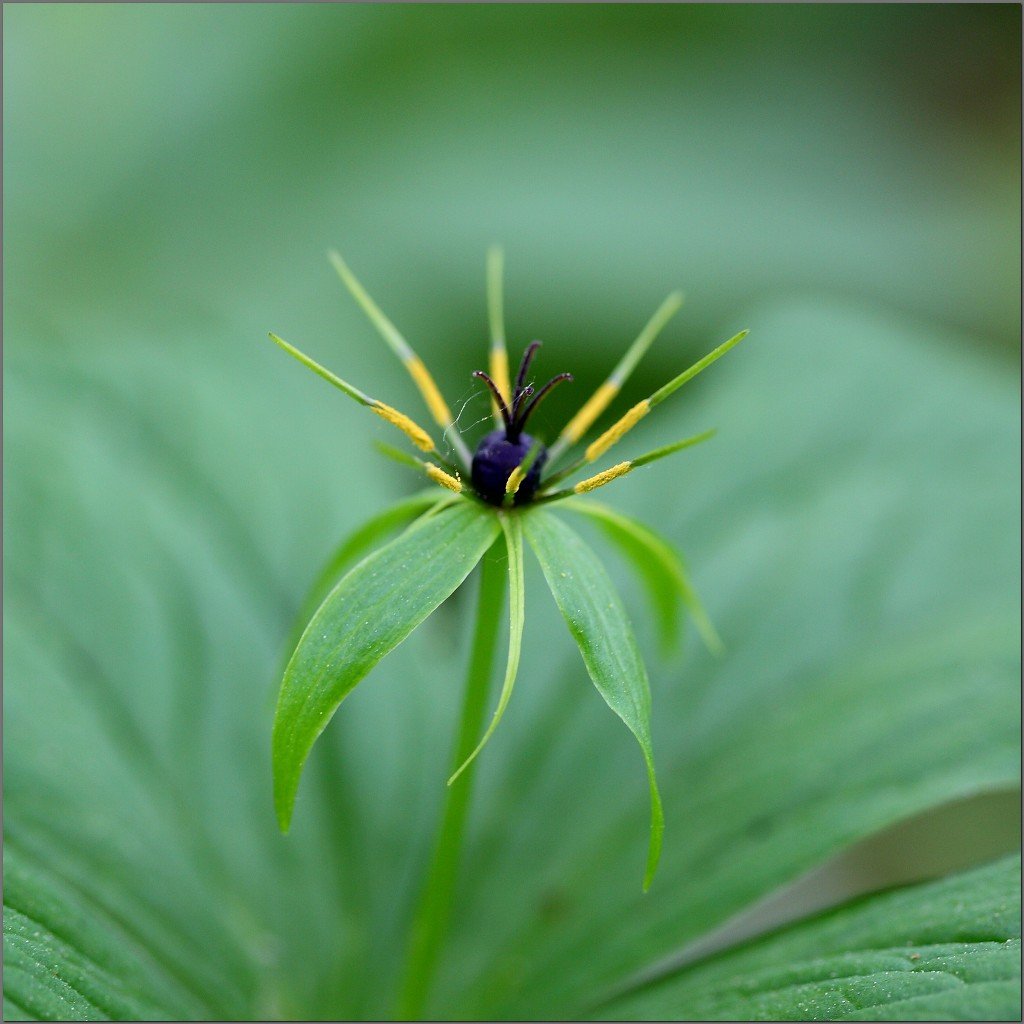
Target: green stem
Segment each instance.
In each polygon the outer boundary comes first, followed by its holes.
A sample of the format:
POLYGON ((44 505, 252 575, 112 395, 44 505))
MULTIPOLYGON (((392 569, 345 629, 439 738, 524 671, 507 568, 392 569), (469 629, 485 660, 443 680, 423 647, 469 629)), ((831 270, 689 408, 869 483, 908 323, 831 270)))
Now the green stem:
MULTIPOLYGON (((465 824, 471 795, 474 772, 472 764, 446 791, 444 809, 431 861, 412 925, 404 977, 398 1001, 397 1019, 414 1020, 420 1017, 427 1000, 450 916, 465 824)), ((461 721, 451 761, 454 772, 474 750, 484 726, 489 686, 492 677, 501 615, 504 604, 506 565, 504 545, 499 541, 484 555, 479 588, 477 618, 466 682, 461 721)))

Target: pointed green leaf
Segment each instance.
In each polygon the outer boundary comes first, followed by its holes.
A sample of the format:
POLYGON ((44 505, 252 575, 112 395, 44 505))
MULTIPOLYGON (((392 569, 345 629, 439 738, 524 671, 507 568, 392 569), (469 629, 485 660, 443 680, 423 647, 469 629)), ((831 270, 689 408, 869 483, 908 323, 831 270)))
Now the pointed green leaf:
POLYGON ((601 1008, 601 1020, 1012 1020, 1020 1019, 1020 857, 1014 856, 965 874, 870 897, 673 973, 601 1008))
POLYGON ((420 492, 389 507, 377 515, 372 517, 341 542, 327 561, 310 588, 297 616, 287 648, 288 656, 292 653, 307 624, 348 567, 387 535, 405 526, 432 509, 439 510, 459 500, 455 494, 441 494, 435 486, 420 492))
POLYGON ((568 499, 562 507, 593 518, 605 534, 631 562, 639 578, 646 588, 657 619, 660 639, 664 650, 668 652, 677 646, 679 634, 678 628, 680 604, 688 610, 707 648, 717 655, 723 651, 723 644, 688 577, 685 563, 670 544, 645 525, 605 505, 586 499, 568 499))
POLYGON ((301 772, 310 749, 343 699, 383 656, 399 644, 464 580, 500 532, 496 516, 476 503, 464 501, 424 520, 355 567, 332 590, 306 628, 286 670, 279 697, 273 732, 274 801, 281 829, 288 830, 301 772))
POLYGON ((574 531, 548 512, 533 511, 525 518, 525 532, 558 606, 580 650, 592 680, 610 708, 621 718, 639 742, 648 772, 651 806, 650 842, 644 881, 645 890, 649 887, 659 861, 664 823, 661 802, 656 780, 650 731, 650 692, 646 671, 624 608, 607 574, 594 554, 574 531))
POLYGON ((504 534, 508 558, 510 596, 509 607, 509 646, 506 672, 497 708, 490 724, 478 745, 447 781, 450 786, 473 761, 483 748, 497 727, 510 700, 519 666, 522 636, 525 618, 525 590, 523 545, 521 516, 514 514, 504 514, 499 517, 504 534))

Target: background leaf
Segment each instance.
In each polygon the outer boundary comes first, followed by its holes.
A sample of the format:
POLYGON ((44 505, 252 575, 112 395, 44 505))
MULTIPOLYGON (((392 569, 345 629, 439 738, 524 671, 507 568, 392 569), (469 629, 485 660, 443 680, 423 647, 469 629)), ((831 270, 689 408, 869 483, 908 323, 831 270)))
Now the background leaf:
POLYGON ((1020 1017, 1020 858, 1014 857, 966 874, 873 897, 757 941, 746 947, 691 968, 602 1008, 601 1018, 613 1020, 1013 1020, 1020 1017))
MULTIPOLYGON (((742 326, 754 328, 744 345, 638 428, 630 455, 715 422, 720 435, 670 469, 635 473, 607 498, 687 551, 693 576, 730 653, 656 668, 654 730, 669 830, 657 889, 642 900, 635 884, 644 841, 632 743, 592 696, 556 615, 529 618, 516 697, 480 766, 464 873, 432 1012, 439 1016, 570 1017, 861 837, 955 799, 1015 785, 1019 764, 1019 9, 1008 5, 723 7, 6 5, 4 15, 5 838, 27 866, 13 911, 49 901, 45 979, 74 985, 85 949, 111 984, 104 1004, 231 1020, 386 1016, 444 782, 465 657, 464 599, 457 593, 355 693, 319 743, 291 835, 280 837, 269 809, 269 739, 280 659, 303 595, 341 536, 407 492, 403 469, 379 464, 368 443, 389 430, 289 365, 265 341, 280 331, 359 385, 413 413, 418 397, 320 254, 341 244, 363 280, 435 372, 469 434, 486 429, 487 403, 468 375, 485 362, 484 248, 506 243, 509 347, 546 338, 539 371, 571 370, 578 379, 537 413, 549 436, 604 376, 664 293, 681 285, 689 298, 620 396, 623 409, 742 326)), ((1012 816, 981 837, 949 828, 961 854, 1018 842, 1012 816)), ((890 851, 910 875, 929 853, 917 845, 890 851)), ((12 1004, 45 1010, 19 987, 12 1004)), ((611 565, 633 611, 631 583, 611 565)))
POLYGON ((4 858, 5 1018, 78 1019, 149 1019, 210 1016, 217 1011, 171 973, 165 965, 154 963, 133 948, 131 931, 61 880, 34 865, 16 844, 7 843, 4 858))

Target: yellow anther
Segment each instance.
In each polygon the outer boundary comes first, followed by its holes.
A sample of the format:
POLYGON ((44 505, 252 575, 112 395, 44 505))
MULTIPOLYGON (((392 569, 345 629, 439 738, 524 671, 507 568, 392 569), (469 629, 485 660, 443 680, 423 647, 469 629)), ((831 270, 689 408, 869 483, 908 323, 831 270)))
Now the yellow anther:
POLYGON ((435 446, 433 441, 427 432, 404 414, 384 403, 377 401, 371 407, 376 414, 405 433, 415 445, 423 451, 433 451, 435 446))
POLYGON ((645 399, 635 405, 586 449, 585 456, 587 461, 591 462, 597 459, 616 443, 650 411, 651 405, 649 399, 645 399))
POLYGON ((510 383, 508 359, 507 351, 503 348, 491 348, 490 353, 490 375, 507 404, 510 403, 510 383))
POLYGON ((427 475, 434 481, 444 487, 456 493, 461 493, 463 488, 461 481, 457 478, 449 474, 436 465, 427 462, 425 465, 427 475))
POLYGON ((605 381, 593 394, 563 429, 561 435, 570 445, 578 442, 619 392, 619 385, 612 382, 605 381))
POLYGON ((405 366, 419 389, 434 419, 441 427, 446 428, 452 423, 452 415, 433 378, 419 357, 413 356, 405 361, 405 366))
POLYGON ((632 463, 627 461, 618 464, 578 483, 573 487, 573 491, 578 494, 587 493, 605 485, 629 472, 632 467, 632 463))
POLYGON ((515 495, 527 474, 524 470, 522 464, 516 466, 510 474, 506 483, 505 492, 508 495, 515 495))

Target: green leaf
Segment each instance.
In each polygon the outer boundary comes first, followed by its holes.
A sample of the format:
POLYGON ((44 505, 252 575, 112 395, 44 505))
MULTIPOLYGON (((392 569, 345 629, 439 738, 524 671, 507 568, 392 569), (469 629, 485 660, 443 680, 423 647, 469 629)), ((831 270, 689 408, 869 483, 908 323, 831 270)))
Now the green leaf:
POLYGON ((512 694, 520 660, 525 613, 525 590, 523 546, 521 517, 516 514, 504 513, 499 516, 505 540, 508 560, 509 584, 509 646, 506 670, 497 708, 487 729, 477 746, 451 776, 447 782, 450 786, 473 761, 481 751, 501 721, 512 694))
POLYGON ((646 589, 657 618, 661 643, 667 653, 679 643, 679 613, 682 607, 689 611, 708 649, 720 655, 724 650, 721 640, 690 582, 685 564, 670 544, 645 525, 602 504, 588 499, 568 499, 562 503, 562 507, 594 519, 605 534, 630 561, 646 589))
POLYGON ((636 738, 641 748, 648 774, 651 806, 650 842, 644 880, 644 891, 650 886, 659 861, 664 827, 664 817, 656 779, 650 730, 650 693, 646 671, 624 608, 610 580, 594 554, 570 528, 548 512, 534 511, 525 515, 525 534, 540 564, 546 580, 572 636, 579 648, 592 681, 610 708, 620 717, 636 738))
MULTIPOLYGON (((579 381, 539 413, 550 436, 615 364, 640 322, 668 289, 684 286, 692 300, 640 365, 609 419, 743 325, 754 336, 641 424, 626 456, 717 423, 716 443, 622 481, 607 500, 681 547, 730 650, 715 660, 694 644, 682 663, 653 665, 654 736, 668 825, 656 892, 643 900, 634 882, 643 818, 630 747, 617 743, 557 614, 529 616, 513 712, 502 720, 502 754, 480 762, 459 892, 431 1010, 436 1017, 572 1019, 602 995, 867 834, 956 798, 1014 784, 1019 771, 1020 145, 1014 117, 965 117, 959 104, 921 106, 920 77, 986 73, 993 110, 1014 110, 1020 12, 1009 5, 852 8, 820 6, 69 5, 5 5, 4 826, 32 867, 31 891, 59 887, 46 970, 56 976, 99 919, 111 938, 89 954, 114 977, 129 957, 175 979, 190 999, 145 983, 138 998, 172 1016, 218 1019, 378 1019, 391 1013, 410 909, 446 777, 468 627, 460 593, 386 660, 389 685, 361 686, 320 740, 303 785, 302 826, 282 840, 268 805, 270 715, 281 655, 312 572, 340 535, 405 494, 406 480, 368 451, 390 429, 273 352, 265 331, 282 330, 362 387, 414 413, 417 396, 321 254, 339 245, 454 399, 464 426, 488 413, 465 376, 487 358, 482 252, 493 238, 506 245, 509 337, 548 337, 545 357, 579 381), (926 37, 957 41, 956 63, 905 30, 909 10, 926 37), (897 45, 909 75, 880 82, 874 68, 897 45), (569 147, 564 126, 584 107, 606 115, 581 122, 569 147), (649 116, 635 117, 638 89, 651 98, 649 116), (878 132, 880 97, 893 131, 878 132), (481 97, 479 67, 495 68, 481 97)), ((944 840, 968 852, 972 836, 953 828, 944 840)), ((918 850, 891 850, 909 869, 918 850)))
POLYGON ((358 528, 337 547, 318 574, 300 608, 288 647, 289 656, 312 617, 338 581, 345 569, 389 534, 405 526, 432 509, 437 511, 459 500, 455 495, 440 495, 436 487, 418 493, 391 506, 371 518, 358 528))
POLYGON ((355 567, 332 590, 309 623, 289 663, 282 684, 273 729, 274 798, 280 827, 287 832, 303 766, 313 745, 343 700, 381 658, 399 644, 462 583, 500 532, 496 514, 469 500, 427 518, 355 567))
POLYGON ((217 1012, 183 985, 161 964, 154 963, 131 944, 129 934, 109 913, 45 871, 8 837, 4 845, 4 987, 6 998, 16 1005, 4 1014, 5 1019, 172 1019, 207 1015, 217 1012))
POLYGON ((767 936, 736 950, 681 970, 602 1007, 598 1018, 613 1020, 1015 1020, 1020 1018, 1020 856, 951 878, 872 896, 813 920, 767 936))

